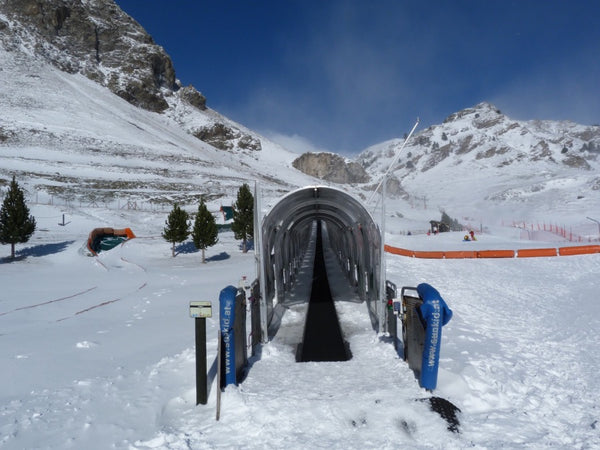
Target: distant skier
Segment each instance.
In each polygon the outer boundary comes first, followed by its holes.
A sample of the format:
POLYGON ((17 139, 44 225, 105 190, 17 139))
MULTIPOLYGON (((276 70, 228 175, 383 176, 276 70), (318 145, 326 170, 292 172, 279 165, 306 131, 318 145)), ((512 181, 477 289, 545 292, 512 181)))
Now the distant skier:
POLYGON ((476 241, 477 239, 476 240, 474 232, 472 229, 469 233, 472 241, 476 241))
POLYGON ((465 235, 464 236, 463 241, 470 241, 469 235, 467 234, 465 235))

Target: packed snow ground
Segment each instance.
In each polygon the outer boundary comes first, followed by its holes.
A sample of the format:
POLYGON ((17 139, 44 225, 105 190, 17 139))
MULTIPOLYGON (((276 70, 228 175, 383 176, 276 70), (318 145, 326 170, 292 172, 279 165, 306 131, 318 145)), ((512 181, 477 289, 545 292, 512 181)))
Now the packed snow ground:
MULTIPOLYGON (((190 300, 211 300, 216 313, 219 290, 245 276, 254 279, 254 254, 243 254, 230 233, 221 233, 219 243, 208 251, 206 265, 190 243, 180 246, 177 257, 170 257, 170 245, 160 237, 166 213, 93 209, 66 210, 67 226, 60 226, 63 210, 53 206, 32 206, 39 227, 29 244, 17 245, 18 260, 0 259, 0 352, 3 362, 0 374, 0 447, 10 449, 116 448, 123 449, 250 448, 486 448, 513 447, 597 448, 600 444, 598 398, 600 306, 597 297, 600 255, 524 259, 426 260, 387 255, 388 278, 400 287, 426 282, 438 289, 455 314, 444 330, 437 394, 450 400, 462 409, 460 434, 449 433, 443 420, 416 399, 427 397, 387 336, 374 333, 364 304, 351 301, 336 302, 342 329, 354 357, 348 362, 295 363, 295 351, 301 335, 306 306, 300 303, 286 310, 278 334, 261 349, 260 357, 252 359, 248 378, 237 387, 229 386, 222 395, 221 419, 216 421, 215 357, 217 349, 218 313, 207 320, 208 360, 210 389, 208 404, 196 406, 195 381, 194 322, 188 314, 190 300), (89 232, 97 226, 131 227, 138 237, 93 259, 80 253, 89 232)), ((452 233, 436 236, 389 236, 392 244, 408 248, 456 245, 462 235, 452 233)), ((507 234, 481 234, 477 242, 457 244, 484 246, 488 242, 519 249, 524 244, 507 234)), ((342 282, 333 289, 335 298, 354 299, 342 282)))

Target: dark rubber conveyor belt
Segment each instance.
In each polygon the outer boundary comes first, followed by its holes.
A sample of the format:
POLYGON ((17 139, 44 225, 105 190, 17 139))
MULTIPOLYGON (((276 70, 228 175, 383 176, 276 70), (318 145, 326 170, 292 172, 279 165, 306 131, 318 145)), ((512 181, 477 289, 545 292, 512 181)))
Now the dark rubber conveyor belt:
POLYGON ((297 362, 318 361, 346 361, 351 359, 351 354, 347 345, 344 341, 329 285, 324 258, 321 225, 319 220, 317 228, 317 233, 312 288, 305 325, 303 341, 298 347, 296 358, 297 362))

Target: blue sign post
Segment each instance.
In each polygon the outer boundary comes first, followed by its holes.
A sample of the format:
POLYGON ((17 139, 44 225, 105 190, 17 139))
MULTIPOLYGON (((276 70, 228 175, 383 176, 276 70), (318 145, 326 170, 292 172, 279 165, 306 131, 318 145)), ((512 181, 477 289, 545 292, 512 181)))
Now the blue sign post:
POLYGON ((421 387, 431 391, 435 389, 437 385, 437 378, 439 363, 440 348, 442 335, 442 327, 449 322, 452 317, 452 312, 443 299, 437 290, 428 284, 422 283, 417 286, 417 291, 423 303, 420 307, 421 314, 423 319, 426 323, 425 337, 423 350, 420 383, 421 387))
POLYGON ((235 302, 238 289, 231 285, 224 288, 221 292, 219 297, 220 309, 220 324, 223 359, 224 383, 222 387, 232 384, 237 384, 236 376, 235 355, 235 338, 234 334, 235 312, 235 302))

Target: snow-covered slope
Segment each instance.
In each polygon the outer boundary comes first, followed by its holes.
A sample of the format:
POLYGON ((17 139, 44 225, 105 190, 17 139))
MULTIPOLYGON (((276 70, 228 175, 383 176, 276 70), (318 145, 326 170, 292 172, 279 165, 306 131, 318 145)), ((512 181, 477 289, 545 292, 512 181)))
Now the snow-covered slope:
MULTIPOLYGON (((496 218, 509 215, 525 219, 552 219, 546 214, 558 211, 575 215, 574 220, 586 220, 580 215, 584 211, 597 211, 600 207, 600 127, 581 126, 570 122, 535 121, 523 122, 512 120, 487 102, 450 115, 443 124, 432 126, 415 134, 403 150, 398 163, 391 174, 402 184, 399 191, 410 203, 427 204, 433 209, 444 209, 458 216, 496 218)), ((404 140, 396 139, 366 149, 359 157, 359 161, 373 174, 382 173, 387 169, 404 140)))
POLYGON ((265 191, 279 194, 316 181, 291 167, 291 163, 296 155, 235 123, 208 108, 201 110, 176 93, 165 89, 163 93, 170 106, 164 113, 152 112, 132 105, 102 85, 78 73, 69 73, 58 69, 35 51, 36 36, 1 13, 0 17, 6 33, 14 33, 12 40, 5 35, 0 43, 0 178, 5 182, 14 174, 30 195, 53 196, 62 200, 97 201, 146 201, 156 203, 179 201, 184 203, 195 202, 200 194, 210 199, 232 196, 242 183, 259 182, 265 191), (240 139, 232 138, 233 148, 220 150, 192 135, 193 131, 219 124, 241 135, 240 139), (241 139, 247 139, 259 149, 246 149, 237 143, 241 139))
MULTIPOLYGON (((273 143, 263 140, 263 150, 255 152, 231 152, 219 150, 203 142, 186 132, 178 123, 166 116, 137 108, 81 75, 62 72, 24 53, 8 52, 0 48, 3 66, 0 72, 0 110, 2 117, 0 124, 1 141, 0 164, 2 178, 7 179, 14 173, 27 189, 64 197, 73 196, 84 199, 120 196, 145 200, 162 201, 184 197, 191 199, 203 194, 213 198, 228 194, 244 182, 260 181, 269 190, 285 192, 294 187, 315 182, 290 166, 295 156, 273 143)), ((196 112, 199 121, 205 115, 217 115, 210 110, 206 113, 196 112)))
MULTIPOLYGON (((428 282, 438 289, 455 314, 443 330, 439 380, 435 394, 447 398, 462 409, 460 435, 449 432, 444 421, 418 400, 427 396, 387 336, 374 334, 364 303, 337 302, 340 325, 354 358, 346 362, 296 363, 294 355, 302 333, 306 304, 299 304, 285 311, 278 333, 253 360, 246 380, 239 387, 229 386, 222 395, 220 421, 216 421, 216 364, 219 291, 255 273, 254 255, 242 253, 231 232, 220 233, 220 243, 208 249, 206 265, 188 243, 178 247, 179 254, 172 259, 170 244, 159 237, 165 214, 158 212, 31 204, 39 228, 29 243, 17 245, 17 261, 0 258, 0 356, 0 449, 98 449, 307 448, 357 449, 436 448, 597 448, 600 444, 597 384, 600 304, 596 299, 600 260, 598 255, 515 259, 427 260, 389 255, 387 278, 402 287, 428 282), (194 324, 188 313, 190 300, 213 301, 213 318, 207 320, 207 359, 210 386, 208 404, 196 406, 194 324), (93 259, 78 252, 89 231, 99 223, 131 226, 138 237, 93 259), (58 225, 65 210, 67 226, 58 225)), ((395 236, 393 244, 406 247, 454 246, 462 239, 457 232, 434 236, 395 236)), ((519 247, 524 244, 513 236, 486 233, 467 245, 519 247)), ((304 264, 297 276, 311 278, 311 270, 304 264)))

